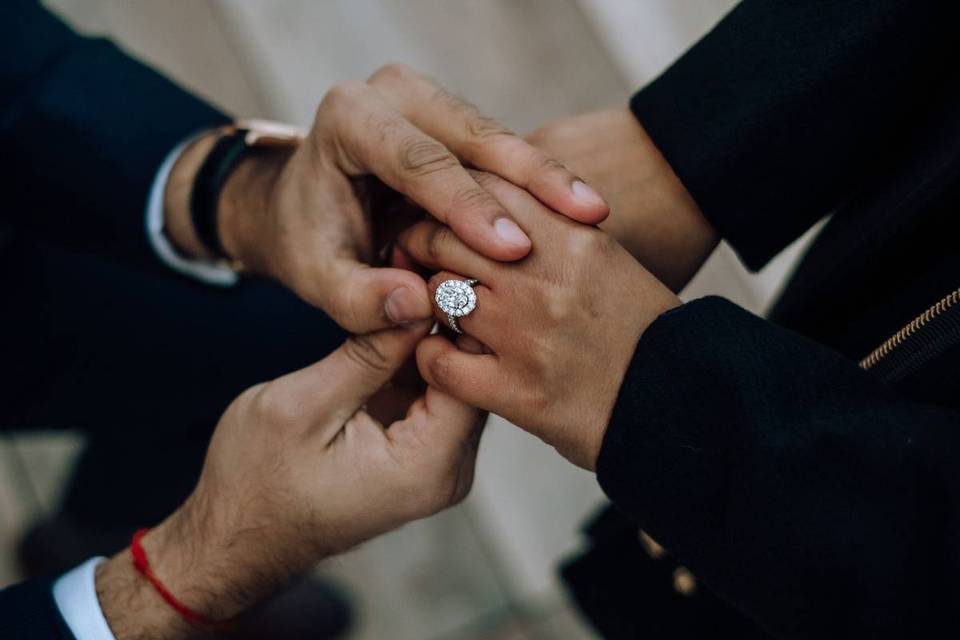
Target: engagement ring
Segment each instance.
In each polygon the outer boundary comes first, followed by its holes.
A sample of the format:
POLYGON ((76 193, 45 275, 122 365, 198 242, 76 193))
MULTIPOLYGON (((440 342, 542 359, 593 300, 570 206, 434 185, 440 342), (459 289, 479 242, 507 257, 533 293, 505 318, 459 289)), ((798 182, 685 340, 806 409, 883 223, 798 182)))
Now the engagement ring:
POLYGON ((458 324, 457 318, 463 317, 469 314, 476 308, 477 300, 476 294, 472 287, 479 282, 475 279, 467 280, 446 280, 439 285, 435 294, 435 300, 439 308, 446 314, 449 326, 458 334, 463 333, 458 324))

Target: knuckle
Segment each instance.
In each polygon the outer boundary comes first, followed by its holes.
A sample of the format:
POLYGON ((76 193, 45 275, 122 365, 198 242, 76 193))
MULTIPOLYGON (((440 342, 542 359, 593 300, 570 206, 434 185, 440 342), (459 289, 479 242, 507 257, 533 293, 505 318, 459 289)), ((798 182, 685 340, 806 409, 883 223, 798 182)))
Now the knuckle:
POLYGON ((440 143, 430 139, 417 138, 409 139, 401 143, 399 151, 399 161, 403 170, 418 177, 424 177, 437 172, 446 171, 459 166, 458 160, 440 143))
POLYGON ((339 287, 329 302, 327 312, 342 326, 349 329, 357 326, 358 315, 354 299, 355 288, 346 286, 348 287, 339 287))
POLYGON ((568 236, 565 249, 568 256, 574 260, 586 260, 594 257, 606 251, 609 247, 609 236, 601 231, 592 228, 579 226, 573 229, 568 236))
POLYGON ((365 369, 380 373, 386 373, 392 368, 389 356, 383 351, 377 341, 366 335, 357 335, 349 337, 344 346, 344 355, 359 366, 365 369))
MULTIPOLYGON (((565 297, 556 296, 552 296, 543 302, 543 316, 553 327, 561 324, 571 315, 571 306, 569 302, 565 297)), ((533 362, 541 371, 547 363, 538 360, 534 358, 533 362)))
POLYGON ((448 213, 450 221, 456 216, 461 216, 464 212, 474 212, 480 209, 492 208, 497 206, 493 198, 485 189, 479 186, 469 186, 456 190, 453 195, 448 213))
POLYGON ((510 129, 496 119, 488 116, 478 114, 467 119, 467 132, 469 137, 475 140, 484 141, 494 138, 508 137, 512 138, 516 136, 510 129))
POLYGON ((436 84, 433 96, 433 100, 442 105, 453 113, 458 114, 464 114, 468 116, 472 116, 479 113, 477 109, 474 105, 442 86, 436 84))
POLYGON ((569 169, 562 162, 551 156, 541 156, 540 163, 541 169, 551 171, 569 172, 569 169))
POLYGON ((374 84, 391 81, 402 81, 415 75, 411 68, 405 64, 397 62, 390 62, 380 67, 370 76, 369 81, 374 84))
POLYGON ((338 83, 330 88, 322 100, 317 114, 327 110, 337 111, 351 108, 365 89, 363 83, 352 81, 338 83))
POLYGON ((303 417, 301 409, 302 405, 297 399, 290 394, 285 386, 275 381, 271 381, 254 388, 250 401, 251 411, 258 420, 268 424, 280 427, 297 425, 301 422, 303 417))
POLYGON ((449 227, 438 225, 431 229, 428 233, 426 244, 427 252, 428 256, 436 263, 440 262, 452 240, 452 232, 449 227))
POLYGON ((471 175, 476 183, 485 189, 490 188, 494 188, 502 184, 504 180, 492 173, 481 171, 471 171, 471 175))
POLYGON ((535 147, 541 147, 546 145, 555 136, 554 131, 555 125, 547 124, 525 135, 525 139, 527 142, 535 147))

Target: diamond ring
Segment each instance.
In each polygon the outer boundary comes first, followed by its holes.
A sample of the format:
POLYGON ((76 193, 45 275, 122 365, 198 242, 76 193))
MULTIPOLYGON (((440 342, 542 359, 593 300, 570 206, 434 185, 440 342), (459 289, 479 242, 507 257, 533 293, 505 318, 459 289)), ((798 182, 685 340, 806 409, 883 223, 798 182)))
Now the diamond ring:
POLYGON ((435 293, 435 300, 439 308, 446 314, 449 326, 458 334, 463 334, 456 319, 470 314, 476 307, 477 299, 473 286, 479 283, 477 279, 460 280, 451 280, 442 281, 435 293))

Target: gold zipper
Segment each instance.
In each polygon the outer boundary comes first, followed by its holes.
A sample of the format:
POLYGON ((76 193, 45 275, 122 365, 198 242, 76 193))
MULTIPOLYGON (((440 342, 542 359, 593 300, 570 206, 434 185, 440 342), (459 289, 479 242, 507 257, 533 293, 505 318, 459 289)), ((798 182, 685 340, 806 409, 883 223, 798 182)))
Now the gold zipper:
POLYGON ((912 335, 943 313, 960 302, 960 289, 957 289, 940 300, 910 322, 893 335, 859 362, 860 369, 869 370, 886 357, 894 350, 900 346, 912 335))

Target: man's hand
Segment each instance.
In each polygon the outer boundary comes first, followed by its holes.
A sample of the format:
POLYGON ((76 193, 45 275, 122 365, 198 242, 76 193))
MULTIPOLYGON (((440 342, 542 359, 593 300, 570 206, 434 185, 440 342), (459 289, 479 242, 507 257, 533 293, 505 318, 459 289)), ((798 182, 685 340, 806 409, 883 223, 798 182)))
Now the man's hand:
POLYGON ((465 335, 455 345, 439 335, 425 339, 416 350, 420 371, 429 384, 475 406, 497 413, 557 448, 560 453, 583 468, 593 468, 621 383, 641 333, 660 314, 681 302, 604 231, 576 223, 551 211, 527 193, 497 178, 478 178, 528 231, 537 249, 521 263, 505 264, 492 261, 474 252, 445 227, 431 221, 419 223, 400 236, 399 246, 410 258, 431 269, 443 270, 430 280, 431 291, 446 279, 476 278, 477 307, 472 313, 458 320, 465 335))
POLYGON ((610 203, 611 215, 600 225, 655 275, 675 291, 679 291, 693 276, 716 246, 719 237, 631 111, 626 107, 598 111, 551 122, 527 136, 527 140, 548 154, 561 160, 588 180, 610 203))
MULTIPOLYGON (((210 619, 226 619, 243 610, 319 560, 415 519, 427 516, 461 501, 471 486, 481 424, 479 412, 431 387, 410 405, 405 416, 385 428, 362 408, 388 383, 429 329, 430 321, 349 339, 343 346, 318 364, 247 390, 228 408, 215 431, 198 486, 183 506, 142 540, 156 574, 178 598, 210 619)), ((127 550, 100 567, 96 583, 104 612, 118 640, 133 637, 182 638, 191 631, 144 579, 134 573, 127 550)))
MULTIPOLYGON (((365 332, 431 316, 430 304, 423 279, 404 269, 374 268, 377 252, 360 188, 371 176, 411 200, 451 228, 469 246, 491 259, 512 262, 529 254, 530 239, 510 214, 473 179, 461 162, 495 173, 526 189, 554 209, 588 225, 601 222, 609 211, 604 200, 562 165, 425 78, 401 65, 388 65, 365 82, 342 83, 330 90, 319 107, 309 136, 295 151, 267 151, 248 157, 227 181, 221 201, 219 227, 225 251, 255 271, 278 279, 352 332, 365 332)), ((182 158, 179 186, 173 178, 168 189, 167 227, 175 243, 190 254, 202 251, 185 220, 192 174, 189 169, 203 158, 202 148, 182 158)))

